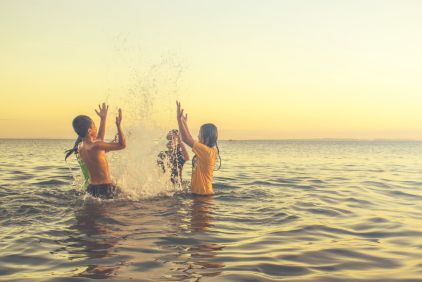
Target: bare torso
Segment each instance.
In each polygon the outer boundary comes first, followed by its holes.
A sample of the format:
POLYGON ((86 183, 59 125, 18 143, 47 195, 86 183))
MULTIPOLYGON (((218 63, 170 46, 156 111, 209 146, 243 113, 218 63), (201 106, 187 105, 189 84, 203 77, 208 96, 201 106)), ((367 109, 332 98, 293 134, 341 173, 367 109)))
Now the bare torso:
POLYGON ((105 150, 100 150, 94 149, 94 143, 90 143, 82 142, 79 148, 79 154, 82 159, 87 167, 90 175, 90 184, 96 185, 97 184, 108 184, 112 183, 111 176, 110 178, 108 163, 105 154, 105 150))

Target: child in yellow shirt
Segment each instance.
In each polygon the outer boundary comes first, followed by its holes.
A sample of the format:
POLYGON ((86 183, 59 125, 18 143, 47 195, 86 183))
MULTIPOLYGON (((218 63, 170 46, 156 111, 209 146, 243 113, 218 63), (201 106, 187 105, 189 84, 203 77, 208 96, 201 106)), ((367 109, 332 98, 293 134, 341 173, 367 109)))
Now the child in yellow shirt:
POLYGON ((212 179, 217 155, 220 160, 220 167, 221 165, 221 160, 217 143, 218 135, 217 127, 214 124, 208 123, 201 126, 197 142, 192 138, 187 125, 187 114, 183 114, 184 110, 181 107, 180 102, 176 102, 177 106, 177 118, 182 141, 192 148, 195 155, 192 161, 192 165, 191 190, 193 194, 202 195, 213 195, 212 179))

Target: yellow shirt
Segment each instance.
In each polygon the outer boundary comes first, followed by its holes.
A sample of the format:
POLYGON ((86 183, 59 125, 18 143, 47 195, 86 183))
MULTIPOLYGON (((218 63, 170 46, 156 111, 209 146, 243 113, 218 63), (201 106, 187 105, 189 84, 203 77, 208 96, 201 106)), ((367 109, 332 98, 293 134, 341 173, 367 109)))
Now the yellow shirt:
POLYGON ((214 168, 216 160, 216 148, 211 148, 199 142, 195 141, 193 145, 192 150, 197 157, 196 162, 193 168, 191 182, 191 189, 192 193, 199 194, 213 194, 212 181, 214 168))

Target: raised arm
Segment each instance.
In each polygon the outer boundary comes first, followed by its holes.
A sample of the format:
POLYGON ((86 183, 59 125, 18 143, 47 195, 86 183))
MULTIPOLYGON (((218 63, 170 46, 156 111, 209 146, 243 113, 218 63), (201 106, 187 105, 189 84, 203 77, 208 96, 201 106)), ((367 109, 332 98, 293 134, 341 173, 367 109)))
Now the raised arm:
POLYGON ((104 140, 106 123, 108 109, 108 105, 107 105, 104 103, 101 104, 103 105, 98 105, 99 108, 98 111, 96 109, 95 111, 100 118, 100 124, 97 136, 97 140, 101 140, 102 141, 104 140))
POLYGON ((178 121, 179 131, 181 135, 182 141, 188 145, 188 146, 193 147, 194 141, 189 131, 187 124, 187 114, 185 115, 183 115, 184 110, 180 108, 182 107, 181 106, 180 102, 176 101, 177 107, 177 119, 178 121))
POLYGON ((180 135, 178 135, 177 134, 178 142, 180 145, 181 150, 182 152, 183 158, 186 162, 187 161, 189 160, 189 154, 185 146, 181 140, 180 135))
POLYGON ((118 142, 110 142, 110 143, 102 141, 98 142, 96 142, 96 148, 100 150, 111 151, 121 150, 125 148, 126 146, 126 141, 123 132, 121 128, 122 113, 121 109, 119 109, 119 113, 117 117, 116 118, 116 124, 118 133, 117 134, 118 138, 118 142))

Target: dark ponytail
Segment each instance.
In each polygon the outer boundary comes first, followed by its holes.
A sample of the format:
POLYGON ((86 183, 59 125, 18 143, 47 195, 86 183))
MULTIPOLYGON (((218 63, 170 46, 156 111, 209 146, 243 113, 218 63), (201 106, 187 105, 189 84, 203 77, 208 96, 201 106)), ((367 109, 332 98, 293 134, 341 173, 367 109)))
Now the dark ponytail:
POLYGON ((217 153, 219 161, 219 165, 218 169, 214 170, 217 171, 221 168, 221 163, 222 163, 221 159, 220 152, 217 142, 216 143, 217 153))
POLYGON ((77 154, 78 152, 78 147, 84 137, 88 134, 88 130, 91 126, 92 124, 92 120, 88 116, 80 115, 76 117, 75 117, 72 123, 73 128, 78 135, 78 137, 75 142, 73 148, 65 151, 65 159, 66 161, 68 157, 74 153, 77 154))
POLYGON ((78 154, 78 147, 81 142, 82 142, 82 139, 79 135, 78 138, 76 140, 73 148, 65 151, 65 159, 66 161, 68 157, 74 153, 74 154, 78 154))

